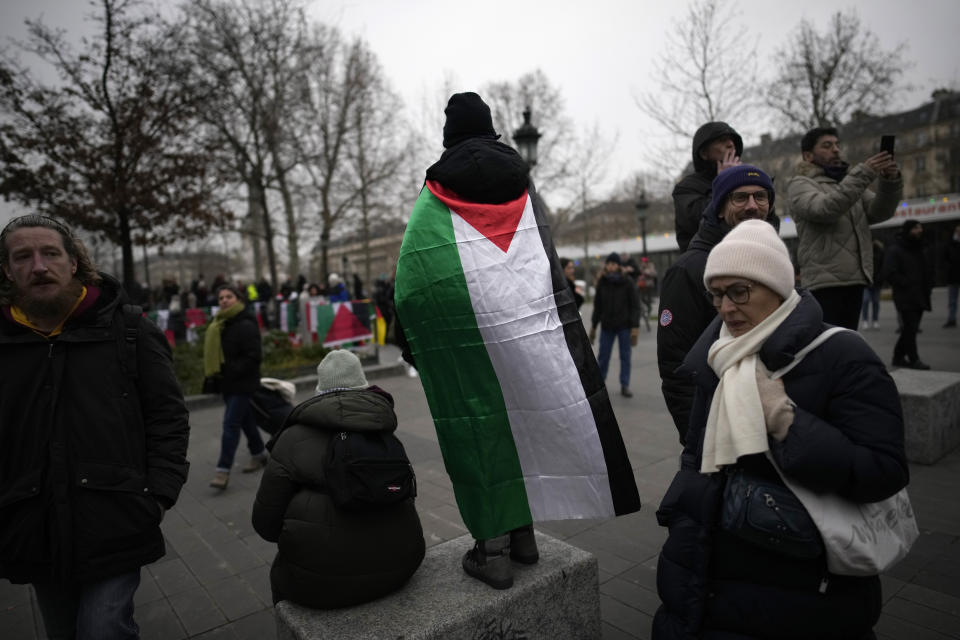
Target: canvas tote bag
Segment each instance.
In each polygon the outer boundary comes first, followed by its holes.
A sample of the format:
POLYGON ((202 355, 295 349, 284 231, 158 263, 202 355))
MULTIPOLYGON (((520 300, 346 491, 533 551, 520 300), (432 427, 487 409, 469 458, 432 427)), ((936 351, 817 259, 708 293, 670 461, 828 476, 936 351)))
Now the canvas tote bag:
MULTIPOLYGON (((768 450, 766 455, 785 483, 794 493, 807 510, 820 532, 825 546, 828 570, 834 574, 857 576, 877 575, 892 567, 906 556, 919 534, 918 529, 906 488, 880 502, 860 504, 849 501, 833 494, 817 494, 801 486, 784 475, 768 450)), ((773 380, 780 378, 793 368, 811 351, 835 334, 848 329, 834 327, 825 331, 797 353, 790 364, 772 373, 773 380)))

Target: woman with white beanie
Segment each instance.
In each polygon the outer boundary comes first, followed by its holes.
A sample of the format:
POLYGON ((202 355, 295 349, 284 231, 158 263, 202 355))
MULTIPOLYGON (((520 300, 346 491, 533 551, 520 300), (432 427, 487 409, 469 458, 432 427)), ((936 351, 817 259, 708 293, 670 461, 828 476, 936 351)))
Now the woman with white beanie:
POLYGON ((795 290, 795 273, 787 249, 771 225, 751 219, 735 227, 708 255, 703 283, 718 315, 689 352, 680 370, 698 386, 680 468, 661 504, 657 520, 670 531, 658 563, 658 589, 662 602, 653 623, 653 638, 818 638, 873 639, 872 628, 879 616, 882 602, 879 577, 836 576, 828 570, 819 531, 786 487, 771 459, 787 478, 819 494, 832 493, 859 504, 890 498, 908 483, 908 470, 904 451, 902 414, 896 387, 879 358, 856 332, 842 331, 815 348, 781 378, 773 379, 770 374, 792 363, 795 355, 825 331, 820 306, 808 292, 795 290), (760 536, 741 515, 743 503, 735 489, 744 477, 782 491, 783 509, 798 509, 783 537, 760 536))

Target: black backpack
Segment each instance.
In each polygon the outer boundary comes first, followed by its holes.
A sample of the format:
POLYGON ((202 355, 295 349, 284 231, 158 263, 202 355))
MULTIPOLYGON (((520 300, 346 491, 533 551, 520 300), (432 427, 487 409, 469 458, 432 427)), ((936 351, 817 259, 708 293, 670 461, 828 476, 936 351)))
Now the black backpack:
POLYGON ((416 482, 413 468, 400 441, 393 433, 381 432, 353 432, 346 431, 336 433, 330 441, 325 471, 326 489, 338 508, 349 511, 370 511, 395 505, 408 498, 416 496, 416 482))

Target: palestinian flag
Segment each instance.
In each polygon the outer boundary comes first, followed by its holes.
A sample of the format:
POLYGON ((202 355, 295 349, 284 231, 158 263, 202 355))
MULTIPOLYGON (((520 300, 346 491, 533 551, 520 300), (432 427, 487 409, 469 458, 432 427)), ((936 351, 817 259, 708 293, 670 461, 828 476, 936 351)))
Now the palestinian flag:
POLYGON ((373 337, 370 325, 368 303, 360 301, 352 302, 339 302, 327 305, 332 311, 330 323, 322 338, 323 346, 328 347, 369 339, 373 337))
POLYGON ((464 202, 438 184, 428 180, 414 208, 405 233, 398 262, 395 294, 397 311, 425 390, 463 520, 474 537, 484 540, 533 521, 606 517, 637 511, 640 503, 633 472, 592 350, 559 263, 543 212, 530 194, 499 206, 464 202))

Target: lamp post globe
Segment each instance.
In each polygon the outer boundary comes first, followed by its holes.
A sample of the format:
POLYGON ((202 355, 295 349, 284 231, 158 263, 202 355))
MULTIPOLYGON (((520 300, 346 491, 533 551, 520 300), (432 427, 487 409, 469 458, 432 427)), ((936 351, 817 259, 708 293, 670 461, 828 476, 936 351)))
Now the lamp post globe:
POLYGON ((514 141, 521 156, 524 160, 531 168, 535 166, 537 162, 537 145, 541 134, 531 122, 531 110, 529 106, 523 112, 524 123, 513 133, 514 141))

